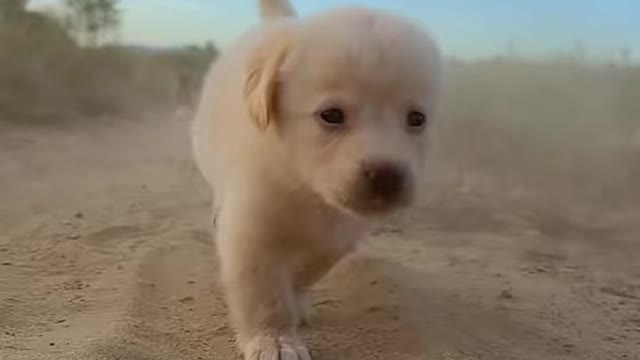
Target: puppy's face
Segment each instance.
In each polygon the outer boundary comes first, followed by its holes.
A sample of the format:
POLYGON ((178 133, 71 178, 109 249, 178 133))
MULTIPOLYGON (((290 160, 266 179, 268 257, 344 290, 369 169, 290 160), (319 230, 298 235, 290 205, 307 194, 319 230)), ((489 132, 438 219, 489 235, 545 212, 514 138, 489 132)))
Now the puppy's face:
MULTIPOLYGON (((414 26, 388 14, 357 9, 348 9, 332 12, 312 19, 285 34, 278 35, 268 47, 272 49, 261 63, 268 64, 271 60, 273 79, 266 91, 267 98, 257 102, 258 106, 265 105, 263 126, 271 128, 270 134, 274 136, 282 151, 284 161, 288 162, 303 182, 330 204, 355 215, 370 216, 382 214, 411 203, 421 180, 440 79, 440 58, 437 50, 429 38, 414 26)), ((261 111, 255 110, 258 120, 261 111)))

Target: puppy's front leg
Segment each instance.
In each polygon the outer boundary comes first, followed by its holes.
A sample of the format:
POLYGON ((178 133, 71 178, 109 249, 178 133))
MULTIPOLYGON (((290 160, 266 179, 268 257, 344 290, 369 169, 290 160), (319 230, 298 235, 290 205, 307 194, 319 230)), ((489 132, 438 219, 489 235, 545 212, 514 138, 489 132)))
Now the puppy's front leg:
MULTIPOLYGON (((221 212, 217 243, 222 266, 221 271, 231 319, 237 334, 239 346, 246 360, 311 360, 307 349, 298 338, 296 329, 299 321, 291 276, 287 268, 285 258, 277 244, 271 241, 269 232, 254 223, 235 224, 229 218, 233 214, 221 212)), ((241 218, 246 221, 246 216, 241 218)))

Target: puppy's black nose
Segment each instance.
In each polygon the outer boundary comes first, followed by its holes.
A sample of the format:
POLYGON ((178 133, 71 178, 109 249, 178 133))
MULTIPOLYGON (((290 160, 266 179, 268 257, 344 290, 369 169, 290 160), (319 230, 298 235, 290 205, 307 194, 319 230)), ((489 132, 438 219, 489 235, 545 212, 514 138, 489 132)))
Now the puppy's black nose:
POLYGON ((365 164, 363 168, 363 174, 365 177, 369 190, 370 196, 388 202, 392 201, 399 197, 403 191, 406 181, 404 171, 396 165, 389 163, 372 163, 370 164, 365 164))

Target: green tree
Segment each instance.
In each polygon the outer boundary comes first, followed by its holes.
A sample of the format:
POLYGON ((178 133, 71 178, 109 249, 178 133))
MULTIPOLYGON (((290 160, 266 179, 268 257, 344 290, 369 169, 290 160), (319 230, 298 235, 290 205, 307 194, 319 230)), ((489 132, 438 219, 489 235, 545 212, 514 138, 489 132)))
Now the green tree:
POLYGON ((632 58, 633 52, 630 47, 622 47, 624 48, 620 49, 620 56, 624 64, 627 65, 630 63, 632 58))
POLYGON ((26 12, 26 8, 27 0, 0 0, 0 25, 5 24, 16 21, 22 18, 26 12))
POLYGON ((68 11, 66 21, 69 28, 77 37, 79 41, 83 42, 86 46, 96 47, 100 45, 106 38, 110 34, 116 30, 120 24, 121 13, 118 7, 118 0, 64 0, 64 4, 68 11))
POLYGON ((204 46, 204 51, 205 55, 209 57, 207 60, 210 61, 218 55, 218 50, 215 46, 212 41, 207 41, 204 46))

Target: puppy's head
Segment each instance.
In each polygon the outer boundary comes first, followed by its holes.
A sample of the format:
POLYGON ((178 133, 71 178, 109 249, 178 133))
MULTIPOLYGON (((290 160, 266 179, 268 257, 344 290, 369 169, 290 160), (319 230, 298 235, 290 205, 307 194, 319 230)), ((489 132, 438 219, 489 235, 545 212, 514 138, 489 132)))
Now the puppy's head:
POLYGON ((429 36, 416 26, 397 16, 383 12, 356 8, 346 8, 333 11, 296 23, 268 36, 250 61, 245 88, 246 105, 257 126, 265 130, 265 136, 272 136, 280 149, 281 159, 302 182, 330 204, 355 215, 374 216, 410 204, 421 181, 430 130, 440 89, 441 60, 439 52, 429 36))

